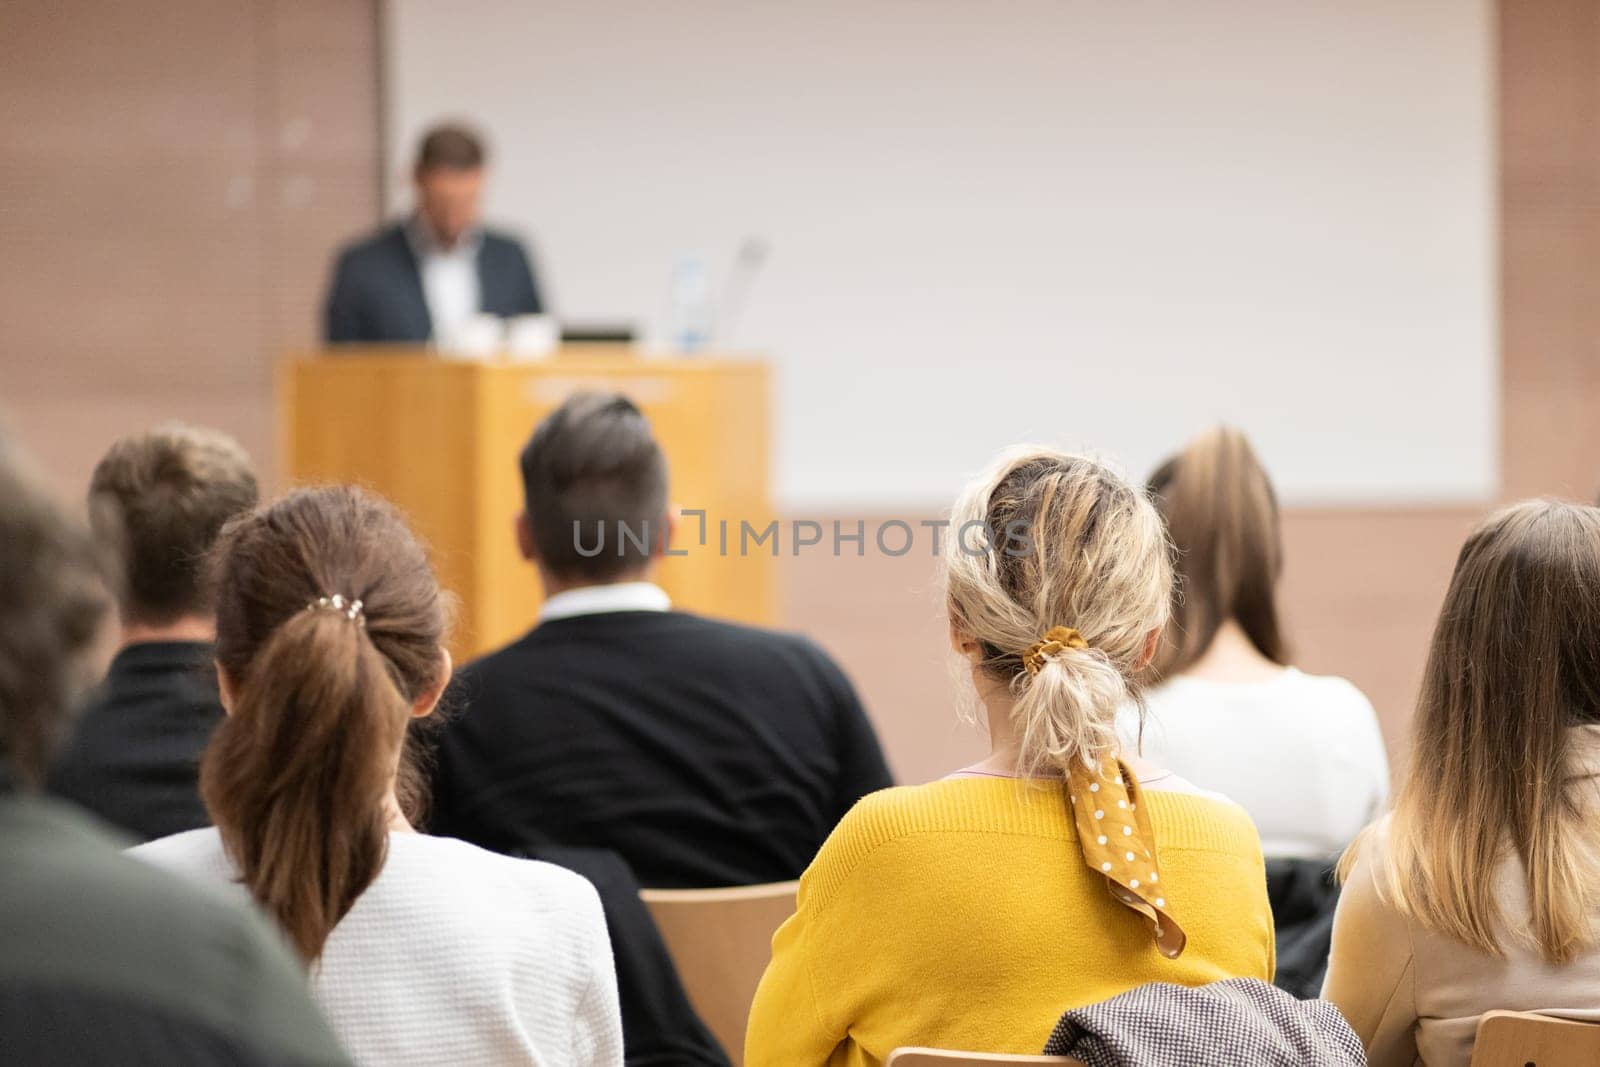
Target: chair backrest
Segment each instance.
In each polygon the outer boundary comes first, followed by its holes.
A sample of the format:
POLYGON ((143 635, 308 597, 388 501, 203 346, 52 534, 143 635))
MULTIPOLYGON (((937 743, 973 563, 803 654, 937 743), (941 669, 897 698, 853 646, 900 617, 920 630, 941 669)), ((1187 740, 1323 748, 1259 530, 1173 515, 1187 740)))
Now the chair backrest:
POLYGON ((1600 1062, 1600 1023, 1579 1021, 1538 1014, 1506 1011, 1491 1011, 1483 1016, 1478 1025, 1471 1067, 1592 1067, 1600 1062))
POLYGON ((1083 1067, 1081 1061, 1068 1057, 1057 1056, 992 1054, 909 1047, 893 1050, 885 1067, 1016 1067, 1020 1065, 1053 1065, 1057 1067, 1083 1067))
POLYGON ((641 894, 668 948, 691 1003, 737 1067, 742 1065, 745 1032, 754 995, 770 958, 772 938, 777 929, 796 909, 797 881, 737 888, 696 890, 644 890, 641 894))

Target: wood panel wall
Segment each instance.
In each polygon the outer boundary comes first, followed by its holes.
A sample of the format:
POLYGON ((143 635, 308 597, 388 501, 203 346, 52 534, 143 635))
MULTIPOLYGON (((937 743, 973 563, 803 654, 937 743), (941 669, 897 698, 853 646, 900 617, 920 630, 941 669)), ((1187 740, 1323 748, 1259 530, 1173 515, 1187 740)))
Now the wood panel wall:
POLYGON ((317 304, 335 244, 373 223, 379 211, 377 0, 167 0, 154 4, 76 4, 15 0, 0 19, 0 418, 38 454, 63 487, 81 487, 96 458, 114 437, 157 420, 179 418, 226 428, 241 438, 271 477, 274 448, 271 391, 273 361, 283 349, 313 341, 317 304))
POLYGON ((1503 399, 1504 405, 1503 475, 1507 496, 1514 498, 1551 494, 1593 500, 1600 489, 1600 229, 1600 5, 1590 0, 1502 0, 1499 6, 1503 399))

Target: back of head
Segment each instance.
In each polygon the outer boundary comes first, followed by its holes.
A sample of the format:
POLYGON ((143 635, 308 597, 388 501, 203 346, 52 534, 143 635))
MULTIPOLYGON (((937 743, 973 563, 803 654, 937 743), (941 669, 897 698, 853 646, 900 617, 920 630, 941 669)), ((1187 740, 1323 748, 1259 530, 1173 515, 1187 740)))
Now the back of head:
POLYGON ((1064 775, 1074 759, 1092 763, 1116 749, 1114 722, 1118 708, 1138 695, 1137 681, 1150 635, 1166 622, 1172 583, 1170 554, 1159 516, 1142 493, 1095 459, 1026 447, 1004 455, 986 475, 969 486, 954 506, 946 558, 946 589, 952 628, 976 641, 982 653, 981 672, 1016 695, 1013 715, 1021 738, 1020 771, 1029 777, 1064 775), (1050 645, 1029 668, 1023 656, 1057 626, 1075 630, 1086 647, 1050 645))
POLYGON ((394 507, 354 488, 334 487, 298 491, 229 525, 217 549, 217 661, 232 689, 230 712, 205 753, 201 770, 201 793, 245 884, 307 959, 316 959, 329 932, 381 870, 387 849, 388 791, 402 753, 412 706, 443 683, 446 610, 424 551, 394 507))
POLYGON ((1286 665, 1287 649, 1280 630, 1275 593, 1283 562, 1279 513, 1271 482, 1246 437, 1236 429, 1220 426, 1196 438, 1181 453, 1163 462, 1151 477, 1149 487, 1177 552, 1177 578, 1173 600, 1173 622, 1166 632, 1151 672, 1165 678, 1187 669, 1207 651, 1224 623, 1236 621, 1259 652, 1272 661, 1286 665))
POLYGON ((1526 867, 1534 939, 1548 960, 1562 962, 1593 942, 1592 918, 1600 906, 1600 843, 1593 830, 1593 801, 1578 796, 1572 727, 1600 723, 1600 509, 1554 502, 1530 502, 1507 508, 1484 521, 1469 537, 1461 552, 1436 626, 1413 724, 1411 767, 1394 807, 1387 857, 1399 905, 1426 924, 1486 952, 1499 953, 1505 934, 1492 883, 1499 864, 1516 854, 1526 867))
POLYGON ((110 604, 102 561, 86 528, 66 517, 12 446, 0 452, 0 763, 25 786, 38 786, 69 718, 88 689, 95 684, 103 660, 96 650, 110 604))
POLYGON ((480 169, 485 165, 487 154, 483 140, 478 133, 464 124, 451 122, 434 126, 425 133, 419 143, 415 167, 419 174, 439 170, 469 171, 480 169))
POLYGON ((665 458, 644 415, 622 394, 587 392, 574 394, 539 424, 520 456, 525 502, 534 551, 540 566, 561 579, 582 584, 597 584, 616 580, 644 567, 666 534, 668 482, 665 458))
POLYGON ((92 475, 89 492, 90 517, 97 537, 123 564, 122 613, 125 621, 160 627, 184 616, 210 615, 213 599, 207 580, 206 559, 225 522, 255 506, 258 498, 257 480, 244 449, 222 433, 183 426, 172 426, 118 440, 100 461, 92 475))

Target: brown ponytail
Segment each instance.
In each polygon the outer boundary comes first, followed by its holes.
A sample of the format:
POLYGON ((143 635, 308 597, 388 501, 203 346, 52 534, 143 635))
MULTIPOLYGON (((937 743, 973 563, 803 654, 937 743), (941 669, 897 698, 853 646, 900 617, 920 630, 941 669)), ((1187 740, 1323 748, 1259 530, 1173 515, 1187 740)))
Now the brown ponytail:
POLYGON ((442 598, 423 551, 393 507, 353 488, 301 490, 229 526, 217 550, 218 590, 217 662, 233 685, 233 707, 203 756, 201 796, 252 896, 279 922, 306 961, 318 959, 329 933, 379 873, 386 857, 389 814, 384 803, 402 761, 411 705, 440 682, 445 618, 442 598), (361 617, 307 606, 334 593, 363 602, 361 617))
POLYGON ((1257 650, 1268 659, 1285 666, 1289 656, 1277 613, 1276 588, 1283 561, 1278 505, 1271 482, 1245 435, 1236 429, 1224 426, 1212 429, 1191 442, 1182 453, 1163 462, 1151 477, 1149 488, 1177 552, 1177 579, 1173 594, 1172 621, 1165 632, 1150 673, 1167 678, 1190 667, 1206 652, 1222 626, 1230 620, 1238 623, 1257 650))

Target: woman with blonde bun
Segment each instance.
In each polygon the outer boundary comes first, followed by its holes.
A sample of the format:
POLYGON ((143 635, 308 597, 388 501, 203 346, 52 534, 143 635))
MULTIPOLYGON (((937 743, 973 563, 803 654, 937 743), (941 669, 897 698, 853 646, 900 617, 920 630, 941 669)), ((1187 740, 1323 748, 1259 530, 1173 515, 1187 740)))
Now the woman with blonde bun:
POLYGON ((1273 943, 1259 843, 1245 812, 1123 752, 1114 731, 1117 709, 1138 696, 1138 678, 1154 652, 1169 611, 1173 569, 1161 520, 1142 492, 1093 459, 1037 448, 1010 451, 964 492, 953 509, 944 578, 951 639, 989 720, 991 756, 940 782, 873 793, 843 820, 801 880, 797 911, 780 929, 751 1015, 745 1061, 748 1067, 882 1064, 896 1046, 921 1045, 1001 1053, 1037 1053, 1064 1009, 1096 1002, 1151 981, 1197 985, 1234 976, 1271 978, 1273 943))

